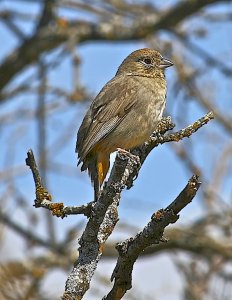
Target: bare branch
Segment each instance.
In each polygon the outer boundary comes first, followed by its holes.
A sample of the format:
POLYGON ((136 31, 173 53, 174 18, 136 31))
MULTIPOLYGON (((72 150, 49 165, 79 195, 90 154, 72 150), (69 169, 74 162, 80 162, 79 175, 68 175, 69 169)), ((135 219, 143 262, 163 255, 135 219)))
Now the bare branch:
POLYGON ((196 175, 191 178, 186 186, 175 200, 164 210, 160 210, 153 214, 150 222, 146 225, 142 231, 137 234, 134 238, 130 238, 123 242, 116 245, 116 247, 119 253, 119 257, 115 268, 112 275, 111 280, 114 280, 114 285, 112 289, 109 293, 104 299, 108 300, 115 299, 120 299, 123 297, 127 290, 131 289, 132 285, 132 272, 134 264, 139 256, 144 250, 146 248, 154 244, 158 244, 165 241, 163 237, 163 233, 165 228, 170 224, 175 223, 179 219, 178 213, 187 205, 191 202, 200 186, 200 181, 199 183, 198 178, 196 175))
MULTIPOLYGON (((152 136, 148 142, 132 151, 133 155, 138 155, 140 159, 141 166, 152 149, 153 149, 159 145, 169 142, 177 142, 187 137, 187 138, 197 131, 211 120, 215 118, 213 112, 209 112, 201 118, 185 128, 173 133, 165 135, 163 134, 167 131, 174 128, 175 125, 171 122, 171 117, 163 118, 158 129, 159 133, 155 132, 152 136)), ((137 178, 138 174, 139 168, 137 168, 131 173, 127 183, 127 188, 132 188, 134 179, 137 178)))
MULTIPOLYGON (((161 253, 168 252, 173 253, 173 251, 183 251, 197 255, 209 259, 214 256, 221 257, 226 261, 232 261, 232 248, 229 240, 227 244, 223 238, 223 241, 215 239, 209 236, 206 232, 202 232, 203 224, 200 224, 198 229, 194 225, 186 228, 166 228, 165 234, 168 238, 168 242, 156 244, 145 249, 140 255, 144 257, 154 255, 161 253), (187 242, 191 240, 191 243, 187 242)), ((105 249, 103 257, 106 259, 111 259, 116 257, 117 253, 115 248, 115 244, 107 243, 107 247, 105 249)), ((222 218, 220 215, 211 215, 213 220, 222 218)))
POLYGON ((90 282, 99 261, 102 255, 103 250, 103 246, 106 240, 112 232, 118 220, 117 206, 119 205, 120 198, 122 190, 126 187, 126 183, 130 174, 137 166, 137 162, 124 154, 122 152, 116 160, 112 169, 109 179, 104 188, 98 200, 93 203, 91 216, 79 242, 80 246, 79 251, 79 257, 73 269, 66 282, 66 289, 62 299, 81 299, 89 287, 90 282))
MULTIPOLYGON (((119 205, 122 190, 126 187, 130 188, 137 177, 142 163, 153 148, 165 142, 176 141, 188 137, 213 118, 213 113, 208 113, 202 118, 195 122, 191 125, 171 135, 163 136, 159 133, 154 136, 145 144, 133 151, 133 155, 128 156, 121 152, 117 156, 108 181, 105 185, 98 200, 93 203, 91 216, 80 240, 79 255, 78 259, 66 282, 66 288, 62 299, 81 299, 89 287, 90 282, 102 254, 104 244, 112 232, 118 220, 117 206, 119 205)), ((187 203, 184 201, 191 201, 197 189, 199 184, 195 176, 190 181, 187 187, 179 197, 165 212, 167 215, 168 224, 175 219, 177 214, 187 203), (179 206, 181 202, 183 206, 179 206)), ((169 129, 173 127, 170 117, 164 118, 159 127, 159 131, 164 133, 169 129)))
POLYGON ((32 172, 34 180, 36 191, 36 198, 34 202, 34 206, 37 207, 42 207, 47 209, 51 211, 53 215, 63 218, 67 216, 67 215, 80 214, 84 214, 85 216, 89 216, 90 214, 91 209, 92 205, 92 201, 87 204, 80 206, 75 206, 71 207, 65 206, 62 202, 60 203, 51 203, 52 197, 43 185, 42 182, 36 162, 34 156, 33 151, 30 149, 27 154, 26 163, 30 168, 32 172))
MULTIPOLYGON (((52 197, 43 185, 32 150, 29 150, 27 154, 26 164, 31 168, 36 188, 36 194, 35 207, 43 207, 50 210, 55 216, 64 217, 69 214, 83 214, 91 217, 87 226, 86 231, 82 238, 84 239, 87 234, 88 236, 88 227, 99 229, 102 225, 98 238, 103 244, 110 234, 117 221, 115 217, 115 224, 110 226, 111 228, 108 235, 100 238, 102 230, 105 226, 103 220, 107 221, 105 214, 108 209, 113 211, 118 206, 121 191, 125 188, 125 186, 129 187, 133 184, 128 184, 130 179, 132 183, 138 174, 138 171, 141 165, 133 157, 128 157, 123 154, 118 155, 109 180, 105 186, 99 201, 96 204, 91 202, 85 205, 80 206, 68 207, 61 203, 52 203, 51 201, 52 197), (94 219, 98 216, 97 220, 94 219)), ((149 141, 140 147, 134 150, 133 154, 137 154, 141 163, 145 162, 145 159, 152 149, 157 146, 166 142, 175 141, 188 137, 195 132, 213 118, 213 114, 211 112, 187 127, 175 133, 167 135, 162 135, 168 130, 172 129, 174 125, 171 121, 170 117, 163 119, 159 126, 159 130, 162 134, 158 133, 153 135, 149 141)), ((97 238, 98 229, 95 234, 96 234, 95 238, 97 238)))

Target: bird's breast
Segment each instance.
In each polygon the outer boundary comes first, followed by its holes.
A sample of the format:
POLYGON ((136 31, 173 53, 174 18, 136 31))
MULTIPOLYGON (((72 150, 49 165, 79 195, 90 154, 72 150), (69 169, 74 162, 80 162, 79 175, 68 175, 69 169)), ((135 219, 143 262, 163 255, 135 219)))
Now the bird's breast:
POLYGON ((103 139, 99 146, 106 151, 111 152, 115 151, 118 148, 131 149, 136 147, 144 143, 155 130, 159 121, 162 117, 165 106, 166 86, 159 88, 157 84, 149 84, 140 85, 135 94, 136 99, 135 103, 132 108, 128 112, 123 119, 111 133, 107 137, 103 139))

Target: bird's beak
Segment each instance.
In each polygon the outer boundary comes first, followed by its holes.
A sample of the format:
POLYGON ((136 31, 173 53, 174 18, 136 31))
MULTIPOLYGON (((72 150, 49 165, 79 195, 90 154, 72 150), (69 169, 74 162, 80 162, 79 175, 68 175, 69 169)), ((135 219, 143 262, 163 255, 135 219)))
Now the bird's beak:
POLYGON ((165 58, 162 58, 159 66, 162 70, 163 69, 170 67, 174 65, 171 61, 165 58))

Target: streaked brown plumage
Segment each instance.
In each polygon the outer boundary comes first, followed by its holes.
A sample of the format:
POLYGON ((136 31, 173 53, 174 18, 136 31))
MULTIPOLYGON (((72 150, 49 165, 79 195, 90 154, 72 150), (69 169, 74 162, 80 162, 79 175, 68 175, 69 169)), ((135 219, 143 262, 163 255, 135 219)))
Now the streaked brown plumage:
POLYGON ((83 163, 81 171, 88 169, 91 180, 94 185, 95 195, 95 201, 100 188, 105 178, 109 168, 109 162, 110 154, 120 148, 128 150, 140 145, 145 142, 156 128, 158 122, 161 118, 165 107, 166 89, 166 82, 164 73, 164 69, 173 65, 169 60, 163 58, 159 52, 152 49, 145 48, 133 52, 122 62, 114 78, 107 83, 100 92, 92 103, 84 118, 77 135, 76 153, 78 151, 79 163, 83 163))

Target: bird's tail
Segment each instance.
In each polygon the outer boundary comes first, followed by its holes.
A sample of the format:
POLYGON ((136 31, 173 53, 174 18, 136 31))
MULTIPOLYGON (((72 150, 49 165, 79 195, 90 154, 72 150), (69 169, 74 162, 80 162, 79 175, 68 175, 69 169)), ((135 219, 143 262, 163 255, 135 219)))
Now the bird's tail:
POLYGON ((97 153, 93 152, 91 152, 87 155, 83 161, 83 164, 81 168, 81 171, 88 169, 88 172, 91 179, 91 181, 94 187, 94 198, 95 202, 98 199, 99 193, 100 188, 104 180, 109 169, 110 163, 110 158, 109 154, 106 154, 98 151, 97 153))

